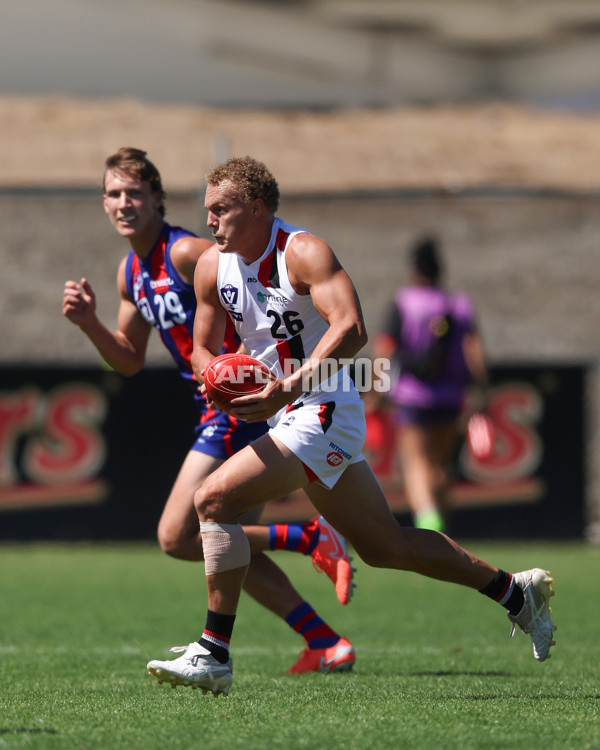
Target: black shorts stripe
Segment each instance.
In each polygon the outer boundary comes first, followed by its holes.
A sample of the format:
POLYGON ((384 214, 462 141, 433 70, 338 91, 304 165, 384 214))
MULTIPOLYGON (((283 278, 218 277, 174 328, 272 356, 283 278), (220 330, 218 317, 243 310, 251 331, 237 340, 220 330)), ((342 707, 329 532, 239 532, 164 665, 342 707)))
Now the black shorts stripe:
POLYGON ((319 418, 321 422, 324 435, 328 430, 332 424, 333 413, 336 405, 334 401, 331 401, 321 405, 319 412, 319 418))

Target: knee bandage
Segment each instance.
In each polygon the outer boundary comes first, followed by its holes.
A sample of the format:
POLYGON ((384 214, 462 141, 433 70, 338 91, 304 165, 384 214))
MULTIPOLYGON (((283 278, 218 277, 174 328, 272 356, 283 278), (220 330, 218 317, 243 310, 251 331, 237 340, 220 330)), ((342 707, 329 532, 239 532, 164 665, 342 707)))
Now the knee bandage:
POLYGON ((228 571, 236 568, 248 566, 250 560, 250 546, 245 533, 239 524, 223 524, 212 522, 200 522, 200 526, 205 562, 205 572, 206 576, 228 571))

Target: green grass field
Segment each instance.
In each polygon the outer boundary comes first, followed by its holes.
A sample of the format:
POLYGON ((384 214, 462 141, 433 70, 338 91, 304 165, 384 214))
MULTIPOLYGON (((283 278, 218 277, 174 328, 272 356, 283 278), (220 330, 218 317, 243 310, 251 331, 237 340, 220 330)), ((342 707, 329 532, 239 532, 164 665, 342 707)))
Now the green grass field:
POLYGON ((236 680, 228 698, 157 684, 144 672, 150 658, 170 658, 168 647, 185 644, 202 634, 206 603, 202 566, 170 560, 153 545, 125 546, 3 545, 0 549, 1 638, 0 748, 36 748, 64 750, 184 748, 266 750, 276 748, 379 749, 432 748, 600 748, 600 549, 582 544, 536 544, 478 543, 466 545, 474 552, 509 571, 535 566, 550 567, 556 579, 553 609, 558 630, 552 658, 541 665, 533 659, 530 639, 518 632, 511 641, 505 611, 476 592, 412 575, 371 569, 358 562, 356 598, 346 607, 339 606, 327 577, 315 573, 308 559, 287 552, 275 556, 297 587, 330 624, 353 641, 358 653, 355 668, 350 674, 286 677, 282 674, 302 648, 302 640, 281 621, 244 596, 232 641, 236 680))

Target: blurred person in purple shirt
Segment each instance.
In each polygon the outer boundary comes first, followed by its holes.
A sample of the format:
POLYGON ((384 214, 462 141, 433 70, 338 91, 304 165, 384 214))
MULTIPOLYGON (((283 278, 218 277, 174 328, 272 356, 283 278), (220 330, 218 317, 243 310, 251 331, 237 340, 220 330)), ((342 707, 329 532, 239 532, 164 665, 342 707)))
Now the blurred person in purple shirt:
POLYGON ((403 478, 404 491, 416 527, 443 531, 449 514, 448 497, 451 464, 460 433, 460 418, 466 394, 473 383, 479 387, 479 408, 483 405, 488 376, 481 339, 477 331, 473 304, 465 293, 447 291, 442 284, 443 270, 438 240, 428 237, 418 241, 409 253, 410 280, 408 285, 397 290, 381 331, 375 342, 374 357, 386 357, 392 360, 391 389, 387 396, 392 407, 396 430, 397 454, 403 478))

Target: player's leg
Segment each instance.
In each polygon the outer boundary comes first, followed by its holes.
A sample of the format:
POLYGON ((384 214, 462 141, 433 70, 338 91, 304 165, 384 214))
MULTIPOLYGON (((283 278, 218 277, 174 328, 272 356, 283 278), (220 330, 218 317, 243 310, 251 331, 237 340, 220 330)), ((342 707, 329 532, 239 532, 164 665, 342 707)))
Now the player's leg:
MULTIPOLYGON (((205 650, 206 662, 195 670, 206 673, 214 658, 219 663, 226 663, 239 595, 239 586, 244 574, 243 561, 249 557, 249 544, 244 554, 244 537, 233 521, 243 510, 259 501, 278 498, 305 484, 309 480, 304 465, 289 449, 269 436, 265 436, 230 459, 208 478, 196 496, 195 502, 199 512, 207 562, 206 572, 209 604, 205 629, 198 645, 205 650)), ((354 650, 350 642, 330 629, 307 603, 303 602, 285 618, 288 624, 306 638, 307 646, 296 663, 288 671, 291 675, 311 671, 345 671, 351 668, 355 660, 354 650)), ((197 679, 205 679, 201 673, 197 679)))
MULTIPOLYGON (((331 556, 341 547, 345 547, 345 541, 339 538, 339 544, 332 546, 332 540, 340 537, 321 519, 315 518, 304 524, 272 524, 268 527, 254 524, 246 517, 241 521, 253 554, 271 550, 288 550, 311 556, 315 569, 326 573, 333 582, 339 602, 346 605, 350 600, 354 587, 352 566, 346 552, 342 560, 331 556)), ((252 423, 236 420, 224 412, 218 412, 198 426, 196 441, 194 445, 195 450, 225 460, 265 435, 269 426, 264 422, 252 423)), ((266 586, 262 594, 266 600, 273 600, 272 592, 266 586)), ((288 599, 281 602, 281 606, 291 603, 291 585, 288 599)), ((280 570, 278 579, 283 586, 283 574, 280 570)), ((253 517, 257 521, 259 514, 253 517)), ((200 482, 194 489, 200 487, 200 482)), ((254 589, 259 594, 259 588, 254 589)))
POLYGON ((248 539, 251 552, 251 562, 243 585, 244 591, 262 605, 284 619, 295 609, 305 602, 293 587, 284 571, 268 556, 263 552, 269 549, 269 527, 257 525, 264 506, 260 505, 243 514, 239 520, 248 539))
MULTIPOLYGON (((321 518, 316 517, 303 524, 272 524, 268 526, 252 525, 246 520, 242 521, 253 554, 260 551, 274 551, 285 550, 311 556, 315 569, 326 573, 333 583, 340 603, 347 604, 350 600, 354 589, 353 571, 349 557, 345 553, 343 561, 332 556, 340 546, 346 545, 342 539, 338 545, 332 545, 332 541, 336 535, 321 518)), ((198 426, 195 449, 224 460, 262 437, 268 430, 268 425, 264 422, 250 423, 235 419, 223 412, 218 412, 198 426)))
POLYGON ((350 641, 331 628, 329 624, 322 619, 309 602, 305 600, 294 588, 284 572, 264 553, 253 554, 244 585, 244 591, 265 607, 279 615, 296 632, 305 640, 305 646, 296 662, 287 670, 286 674, 300 674, 313 671, 334 672, 350 670, 355 662, 355 651, 350 641), (269 585, 265 586, 264 581, 268 581, 269 585))
MULTIPOLYGON (((437 512, 435 501, 431 491, 430 470, 428 463, 425 444, 426 440, 425 429, 419 424, 406 423, 400 427, 397 434, 397 449, 406 500, 411 512, 415 526, 427 528, 431 526, 437 512)), ((442 522, 439 518, 439 523, 435 524, 439 531, 442 527, 442 522)))
POLYGON ((412 571, 429 577, 470 587, 500 603, 508 611, 509 619, 516 625, 531 636, 535 658, 541 661, 548 658, 555 628, 552 622, 548 601, 553 592, 551 587, 552 579, 547 571, 537 568, 514 574, 499 569, 480 559, 440 532, 401 527, 393 517, 377 481, 367 463, 362 461, 349 466, 330 492, 314 483, 305 490, 315 506, 344 535, 364 561, 371 565, 412 571))
POLYGON ((208 477, 196 493, 195 503, 201 523, 208 597, 208 609, 205 627, 199 642, 190 643, 183 656, 169 662, 153 660, 147 666, 149 674, 157 676, 159 681, 168 680, 173 685, 187 685, 218 693, 227 693, 232 681, 232 664, 229 655, 229 645, 242 586, 250 564, 251 554, 248 540, 237 520, 244 513, 260 505, 266 500, 285 496, 308 481, 303 465, 289 450, 277 445, 269 436, 264 436, 252 445, 240 450, 208 477))
POLYGON ((201 523, 207 563, 206 571, 209 594, 209 608, 218 600, 223 610, 232 613, 236 611, 239 594, 236 584, 228 583, 222 576, 225 571, 239 570, 238 577, 243 580, 251 552, 248 540, 241 528, 237 531, 238 520, 243 514, 266 501, 284 496, 309 482, 303 463, 293 453, 267 435, 234 455, 207 478, 195 496, 195 504, 201 523), (227 527, 223 532, 214 526, 227 527))
POLYGON ((318 524, 314 518, 309 521, 301 523, 272 523, 268 525, 254 524, 243 521, 244 530, 250 542, 251 551, 289 551, 309 556, 317 545, 319 536, 318 524))
MULTIPOLYGON (((325 622, 293 586, 286 574, 268 557, 260 550, 270 550, 269 527, 257 525, 263 506, 259 506, 242 515, 240 521, 248 534, 252 555, 243 589, 255 600, 280 617, 305 640, 307 649, 329 649, 326 660, 327 672, 350 668, 355 659, 353 647, 325 622)), ((188 560, 203 560, 202 542, 197 512, 193 504, 194 493, 201 487, 208 474, 222 463, 222 460, 193 449, 185 459, 162 515, 159 527, 159 539, 164 550, 173 556, 188 560)), ((320 666, 319 659, 302 660, 302 670, 295 664, 296 672, 312 671, 320 666)), ((312 535, 318 538, 318 531, 312 535)))
MULTIPOLYGON (((268 429, 266 423, 252 423, 238 422, 225 413, 219 412, 197 425, 195 441, 180 470, 165 506, 158 527, 158 540, 163 550, 175 558, 192 561, 203 560, 203 555, 197 514, 193 506, 193 496, 208 475, 231 455, 265 434, 268 429)), ((344 561, 350 573, 345 584, 336 580, 327 552, 327 539, 321 533, 322 524, 317 517, 304 524, 274 524, 263 526, 257 524, 260 513, 242 522, 253 553, 264 551, 287 550, 311 556, 317 570, 325 569, 335 586, 338 598, 342 604, 347 604, 351 597, 353 587, 351 569, 349 560, 344 561)))
POLYGON ((493 577, 498 570, 463 549, 446 535, 434 531, 402 527, 393 516, 378 482, 366 461, 358 461, 348 467, 332 489, 328 490, 316 483, 310 484, 305 491, 315 506, 335 528, 340 531, 362 559, 369 565, 412 571, 426 576, 460 584, 478 589, 484 587, 493 577))
POLYGON ((475 588, 507 608, 512 621, 532 637, 536 659, 547 659, 554 629, 547 604, 551 592, 549 575, 539 568, 513 575, 494 567, 473 555, 440 532, 402 528, 393 517, 378 483, 366 462, 360 460, 345 469, 333 490, 326 490, 315 484, 309 487, 305 467, 301 460, 275 437, 265 436, 230 459, 209 477, 196 495, 195 502, 201 522, 205 551, 209 609, 204 633, 198 644, 191 644, 183 657, 172 662, 149 662, 148 671, 175 684, 193 685, 219 692, 227 691, 232 680, 232 668, 229 656, 229 644, 242 585, 250 559, 250 550, 247 538, 235 520, 240 514, 264 501, 285 495, 299 487, 304 487, 318 510, 349 539, 363 559, 370 565, 413 571, 426 576, 475 588))
MULTIPOLYGON (((331 672, 348 671, 352 669, 356 658, 354 649, 350 641, 333 629, 297 591, 281 568, 266 553, 253 551, 250 564, 243 588, 245 592, 266 608, 279 615, 305 642, 305 647, 294 664, 287 670, 285 674, 301 674, 312 671, 331 672)), ((348 573, 345 585, 341 582, 344 564, 350 565, 343 540, 321 516, 306 524, 259 526, 250 522, 259 520, 262 506, 243 515, 240 520, 253 550, 253 538, 259 549, 275 536, 275 526, 287 537, 295 539, 297 533, 301 534, 300 547, 308 542, 308 555, 311 549, 310 538, 316 542, 312 551, 313 562, 326 572, 340 591, 338 597, 342 603, 347 603, 352 586, 352 570, 348 573), (336 554, 327 558, 330 568, 325 567, 324 553, 319 550, 333 548, 336 554), (336 575, 329 569, 336 566, 336 575), (305 527, 309 527, 308 533, 304 532, 305 527), (344 555, 339 554, 343 548, 344 555)), ((294 551, 299 551, 298 546, 294 545, 294 551)))
POLYGON ((302 523, 273 523, 268 526, 251 526, 244 522, 244 530, 249 539, 251 550, 291 551, 311 557, 315 570, 325 573, 334 585, 339 602, 344 605, 348 604, 352 598, 355 585, 353 578, 354 570, 351 565, 352 559, 348 554, 345 539, 321 516, 317 515, 302 523))
POLYGON ((445 420, 431 425, 428 434, 427 450, 431 468, 431 478, 432 494, 443 517, 447 522, 450 512, 448 495, 451 481, 451 467, 458 440, 458 430, 456 421, 445 420))
MULTIPOLYGON (((200 561, 204 559, 198 517, 193 501, 194 495, 208 475, 226 459, 192 449, 187 455, 181 467, 168 498, 159 521, 157 535, 159 543, 164 552, 175 558, 190 561, 200 561)), ((318 545, 320 532, 317 518, 303 524, 283 524, 259 525, 260 510, 246 515, 241 520, 253 554, 266 551, 288 550, 312 556, 318 545)))
POLYGON ((402 473, 407 502, 412 513, 415 527, 443 531, 448 512, 447 492, 449 480, 448 471, 458 436, 456 425, 459 410, 452 408, 447 409, 403 407, 398 412, 399 425, 397 431, 396 449, 402 473))
POLYGON ((222 463, 221 459, 196 450, 190 450, 187 455, 180 469, 164 508, 159 522, 157 534, 160 545, 164 552, 178 559, 193 561, 203 560, 202 544, 197 513, 193 502, 194 494, 208 475, 222 463))

